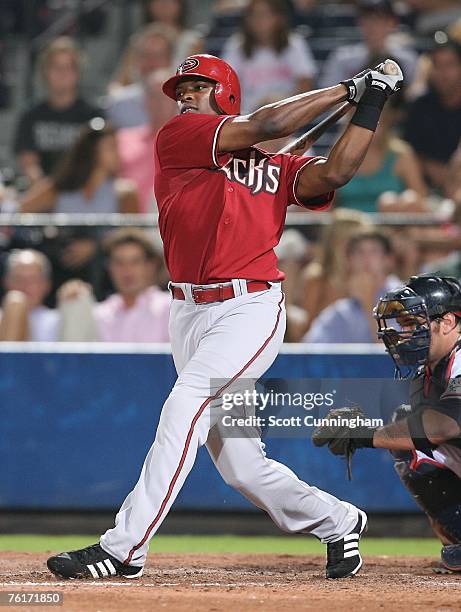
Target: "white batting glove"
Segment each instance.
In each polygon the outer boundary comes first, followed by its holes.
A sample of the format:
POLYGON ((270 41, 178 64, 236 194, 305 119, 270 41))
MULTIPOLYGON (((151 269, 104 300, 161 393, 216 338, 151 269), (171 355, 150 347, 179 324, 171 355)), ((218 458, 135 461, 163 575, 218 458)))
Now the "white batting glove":
POLYGON ((387 60, 371 71, 365 76, 366 82, 366 86, 384 91, 387 97, 400 90, 404 79, 403 73, 399 65, 395 62, 391 60, 387 60), (386 64, 391 64, 395 74, 388 74, 383 72, 384 68, 386 64))
POLYGON ((360 100, 367 87, 367 83, 366 78, 372 71, 371 69, 366 69, 349 79, 340 82, 347 87, 347 101, 352 103, 357 104, 360 100))

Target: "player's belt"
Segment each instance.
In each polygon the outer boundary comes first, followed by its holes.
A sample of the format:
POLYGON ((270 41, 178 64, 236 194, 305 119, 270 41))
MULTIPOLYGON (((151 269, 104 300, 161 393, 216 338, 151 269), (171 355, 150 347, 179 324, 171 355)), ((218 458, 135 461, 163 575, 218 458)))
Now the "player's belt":
MULTIPOLYGON (((191 291, 193 300, 197 304, 204 304, 216 302, 222 302, 236 297, 233 285, 231 284, 223 283, 219 284, 206 286, 196 286, 192 285, 191 291)), ((250 293, 267 290, 271 286, 269 282, 265 281, 246 281, 247 292, 250 293)), ((170 288, 174 299, 185 300, 186 296, 181 288, 176 286, 170 286, 170 288)))

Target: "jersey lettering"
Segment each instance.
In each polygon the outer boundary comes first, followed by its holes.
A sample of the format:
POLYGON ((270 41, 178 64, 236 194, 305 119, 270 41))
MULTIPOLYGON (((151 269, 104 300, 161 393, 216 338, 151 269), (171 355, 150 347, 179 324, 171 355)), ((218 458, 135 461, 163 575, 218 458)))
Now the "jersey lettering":
POLYGON ((280 165, 272 162, 267 157, 263 157, 257 162, 254 151, 249 158, 242 158, 234 156, 225 166, 219 169, 225 173, 228 179, 232 182, 237 182, 247 187, 252 195, 256 195, 262 191, 271 194, 277 193, 279 186, 281 169, 280 165))

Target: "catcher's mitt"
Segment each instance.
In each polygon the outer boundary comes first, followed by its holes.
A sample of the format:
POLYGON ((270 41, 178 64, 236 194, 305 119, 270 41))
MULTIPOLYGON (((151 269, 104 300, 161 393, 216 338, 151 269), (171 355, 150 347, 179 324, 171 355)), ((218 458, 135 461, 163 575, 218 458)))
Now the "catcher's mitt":
POLYGON ((374 429, 359 424, 361 419, 365 419, 365 415, 359 407, 345 407, 330 410, 324 419, 325 423, 314 430, 312 436, 312 440, 315 446, 319 447, 327 445, 330 451, 335 455, 341 456, 345 458, 347 462, 347 472, 349 480, 353 479, 351 470, 352 456, 357 448, 369 447, 373 446, 372 442, 374 429))

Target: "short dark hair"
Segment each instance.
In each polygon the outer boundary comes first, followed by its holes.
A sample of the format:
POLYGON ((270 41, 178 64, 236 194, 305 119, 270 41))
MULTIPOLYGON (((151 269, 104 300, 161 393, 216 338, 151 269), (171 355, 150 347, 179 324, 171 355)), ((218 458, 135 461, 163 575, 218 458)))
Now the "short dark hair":
POLYGON ((368 240, 378 243, 381 247, 385 255, 389 255, 393 254, 393 249, 392 244, 388 236, 380 231, 376 230, 369 230, 365 231, 361 231, 353 235, 350 239, 347 245, 346 250, 347 255, 351 254, 361 242, 368 240))
POLYGON ((133 244, 139 247, 144 253, 146 260, 156 260, 160 259, 160 255, 153 242, 145 231, 139 228, 121 228, 110 233, 103 242, 103 250, 106 256, 110 258, 116 248, 129 244, 133 244))

